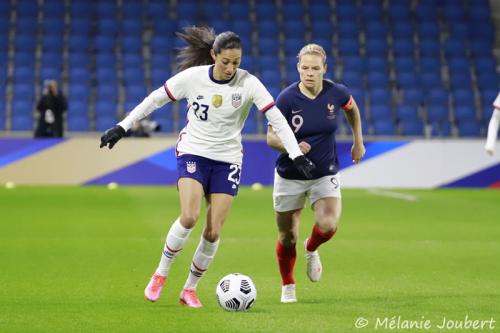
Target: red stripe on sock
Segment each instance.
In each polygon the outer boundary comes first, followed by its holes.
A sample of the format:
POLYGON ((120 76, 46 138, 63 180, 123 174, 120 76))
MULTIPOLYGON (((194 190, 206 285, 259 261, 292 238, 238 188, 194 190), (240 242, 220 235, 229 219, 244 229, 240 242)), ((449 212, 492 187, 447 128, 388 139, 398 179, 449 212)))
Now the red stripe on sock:
POLYGON ((292 247, 287 248, 283 246, 279 240, 277 241, 276 250, 277 258, 279 266, 280 273, 282 278, 282 285, 295 284, 295 281, 293 275, 294 267, 296 259, 296 248, 294 243, 292 247))
POLYGON ((337 230, 337 229, 328 233, 325 233, 320 230, 319 227, 315 224, 312 231, 311 235, 306 246, 307 251, 313 252, 314 251, 322 244, 326 242, 332 238, 335 234, 337 230))
POLYGON ((166 249, 171 252, 174 253, 176 253, 180 251, 181 249, 182 251, 182 248, 177 250, 175 250, 171 249, 168 245, 165 244, 166 249))
POLYGON ((206 270, 207 269, 202 269, 197 266, 194 262, 194 260, 192 263, 196 270, 200 271, 201 272, 205 272, 206 270))

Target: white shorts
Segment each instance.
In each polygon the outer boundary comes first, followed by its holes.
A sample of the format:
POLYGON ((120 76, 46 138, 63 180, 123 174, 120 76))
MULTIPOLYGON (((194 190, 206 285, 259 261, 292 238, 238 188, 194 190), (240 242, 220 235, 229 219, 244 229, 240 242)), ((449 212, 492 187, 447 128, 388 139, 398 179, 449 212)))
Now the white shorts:
POLYGON ((296 180, 286 179, 280 176, 275 170, 273 197, 274 210, 278 212, 284 212, 304 208, 306 196, 309 196, 311 207, 317 200, 328 197, 334 197, 341 198, 340 178, 339 173, 322 177, 314 180, 296 180))

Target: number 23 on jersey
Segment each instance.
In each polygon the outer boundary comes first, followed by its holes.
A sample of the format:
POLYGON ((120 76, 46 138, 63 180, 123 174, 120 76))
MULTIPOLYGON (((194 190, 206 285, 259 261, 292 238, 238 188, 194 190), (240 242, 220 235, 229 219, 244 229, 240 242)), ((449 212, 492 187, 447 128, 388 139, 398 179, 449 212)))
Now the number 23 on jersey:
POLYGON ((194 115, 199 119, 203 121, 207 121, 208 117, 208 115, 209 105, 204 104, 200 104, 197 102, 193 102, 192 105, 194 111, 194 115))

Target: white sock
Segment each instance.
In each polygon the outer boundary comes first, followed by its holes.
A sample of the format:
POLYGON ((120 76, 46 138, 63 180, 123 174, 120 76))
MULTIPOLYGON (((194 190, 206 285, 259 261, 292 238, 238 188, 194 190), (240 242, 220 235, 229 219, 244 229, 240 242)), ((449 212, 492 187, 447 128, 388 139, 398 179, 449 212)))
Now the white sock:
POLYGON ((177 218, 175 222, 172 225, 167 235, 165 244, 161 259, 156 271, 156 273, 163 276, 167 276, 171 266, 176 256, 183 247, 189 236, 192 230, 193 229, 186 229, 180 222, 180 218, 177 218))
POLYGON ((199 281, 205 272, 212 261, 214 257, 218 247, 220 239, 212 243, 208 241, 202 236, 200 242, 194 255, 189 274, 186 282, 184 286, 184 289, 188 288, 195 289, 199 281))
POLYGON ((495 109, 491 117, 488 128, 486 144, 485 145, 485 149, 490 152, 493 152, 495 148, 496 138, 497 140, 497 134, 500 122, 500 111, 499 109, 495 109))

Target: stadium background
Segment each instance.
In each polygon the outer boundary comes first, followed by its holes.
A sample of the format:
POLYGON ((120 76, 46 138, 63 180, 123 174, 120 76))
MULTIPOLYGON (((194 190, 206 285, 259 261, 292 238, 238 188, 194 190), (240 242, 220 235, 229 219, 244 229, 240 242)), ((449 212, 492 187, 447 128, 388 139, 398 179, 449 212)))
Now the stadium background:
MULTIPOLYGON (((316 42, 325 48, 329 57, 328 77, 348 85, 361 108, 365 133, 376 135, 404 135, 454 137, 482 137, 492 109, 491 104, 499 89, 498 62, 500 38, 495 33, 498 29, 498 2, 485 0, 362 0, 248 1, 145 0, 131 1, 108 0, 98 1, 74 0, 8 0, 0 2, 0 128, 9 131, 33 131, 34 103, 41 94, 42 80, 49 78, 59 79, 69 100, 67 127, 70 131, 102 131, 120 119, 151 91, 175 73, 175 48, 183 46, 173 33, 188 25, 209 24, 218 32, 232 29, 242 37, 244 48, 242 67, 256 74, 276 97, 280 90, 298 78, 295 67, 298 50, 307 42, 316 42)), ((184 126, 185 105, 169 105, 151 117, 161 123, 163 132, 174 133, 184 126)), ((265 132, 264 118, 253 111, 246 123, 244 132, 251 134, 265 132)), ((346 135, 348 129, 344 120, 339 132, 346 135)))
MULTIPOLYGON (((439 187, 498 187, 500 183, 500 149, 491 157, 484 152, 484 136, 493 101, 499 89, 498 63, 500 2, 483 0, 441 0, 167 1, 0 0, 0 185, 0 216, 0 332, 350 332, 375 331, 375 318, 411 320, 431 319, 433 326, 428 332, 443 332, 435 327, 444 320, 495 320, 498 332, 500 287, 498 262, 500 257, 499 191, 486 189, 443 189, 439 187), (218 31, 233 29, 244 39, 243 67, 258 75, 275 97, 285 85, 297 79, 295 68, 297 50, 306 42, 318 42, 328 51, 329 77, 347 84, 360 105, 367 142, 367 159, 354 167, 349 160, 349 131, 341 116, 339 157, 343 170, 343 214, 340 229, 333 242, 320 250, 325 269, 321 283, 313 284, 306 279, 302 248, 298 248, 296 275, 299 303, 288 306, 279 303, 280 281, 274 257, 276 235, 270 187, 256 191, 243 185, 226 222, 218 255, 197 290, 205 306, 195 313, 176 304, 202 227, 198 226, 175 263, 162 299, 156 304, 146 303, 142 297, 144 287, 159 258, 167 228, 179 213, 178 194, 174 186, 97 186, 58 186, 63 185, 99 185, 117 181, 120 185, 172 184, 175 180, 173 147, 178 129, 184 125, 185 103, 170 104, 151 115, 163 128, 150 139, 124 139, 112 151, 97 149, 100 132, 116 123, 148 93, 175 72, 175 48, 181 46, 173 33, 186 25, 207 23, 218 31), (57 78, 69 102, 66 124, 69 131, 64 139, 33 139, 34 106, 41 93, 43 79, 57 78), (220 311, 213 292, 219 278, 234 271, 251 275, 259 293, 254 309, 240 316, 220 311), (367 318, 369 325, 362 329, 355 325, 359 318, 367 318)), ((262 140, 266 121, 254 111, 245 125, 243 184, 271 183, 275 154, 262 140)), ((310 208, 304 210, 300 231, 300 243, 309 234, 313 219, 310 208)), ((377 332, 410 331, 381 327, 377 332)))

